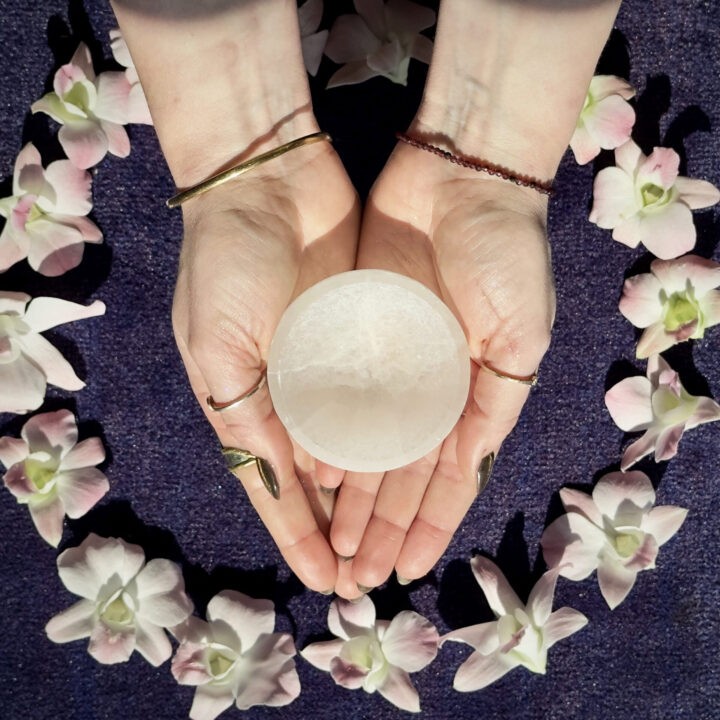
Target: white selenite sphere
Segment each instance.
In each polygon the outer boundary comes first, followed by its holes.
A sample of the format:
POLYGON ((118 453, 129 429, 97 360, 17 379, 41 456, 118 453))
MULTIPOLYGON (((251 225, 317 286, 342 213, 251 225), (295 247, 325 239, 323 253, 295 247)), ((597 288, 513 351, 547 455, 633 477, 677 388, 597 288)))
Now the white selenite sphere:
POLYGON ((333 276, 308 289, 288 307, 276 330, 269 352, 267 372, 268 385, 276 412, 293 439, 312 456, 328 464, 350 471, 370 472, 391 470, 419 459, 439 445, 454 427, 467 401, 470 378, 470 362, 467 342, 459 323, 445 304, 422 284, 396 273, 376 270, 357 270, 333 276))

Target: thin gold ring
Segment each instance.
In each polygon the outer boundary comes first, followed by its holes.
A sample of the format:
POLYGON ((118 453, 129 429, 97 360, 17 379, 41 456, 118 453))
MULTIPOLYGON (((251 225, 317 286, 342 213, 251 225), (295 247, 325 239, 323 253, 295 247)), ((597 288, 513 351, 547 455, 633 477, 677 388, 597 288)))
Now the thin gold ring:
POLYGON ((216 402, 211 395, 208 395, 206 399, 208 405, 213 411, 220 412, 236 408, 250 398, 266 385, 266 375, 263 373, 258 383, 248 391, 236 398, 225 402, 216 402))
POLYGON ((538 381, 538 373, 536 372, 528 376, 520 376, 507 374, 489 366, 485 363, 481 361, 479 364, 480 368, 486 372, 495 376, 501 379, 532 387, 536 385, 538 381))

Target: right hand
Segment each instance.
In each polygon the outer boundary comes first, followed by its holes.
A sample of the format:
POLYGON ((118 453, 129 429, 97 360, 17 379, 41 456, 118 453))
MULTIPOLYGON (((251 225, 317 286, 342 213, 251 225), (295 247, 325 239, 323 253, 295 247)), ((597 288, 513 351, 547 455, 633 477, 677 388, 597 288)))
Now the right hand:
POLYGON ((326 538, 329 509, 321 507, 324 497, 319 494, 312 459, 294 447, 273 408, 267 385, 238 407, 221 412, 212 411, 206 401, 209 394, 219 403, 238 397, 257 384, 266 366, 268 349, 277 323, 289 303, 307 288, 330 275, 354 268, 359 222, 359 206, 356 194, 331 145, 322 142, 293 150, 183 205, 185 234, 173 307, 173 325, 178 345, 193 391, 223 445, 241 448, 269 461, 280 485, 280 500, 274 499, 263 484, 254 465, 235 470, 254 506, 290 567, 307 587, 322 592, 335 588, 338 562, 326 538))

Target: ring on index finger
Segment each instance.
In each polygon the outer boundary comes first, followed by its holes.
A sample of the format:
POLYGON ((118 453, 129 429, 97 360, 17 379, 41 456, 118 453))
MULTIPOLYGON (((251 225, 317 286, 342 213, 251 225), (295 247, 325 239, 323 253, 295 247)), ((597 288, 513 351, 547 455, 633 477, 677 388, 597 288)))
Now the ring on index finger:
POLYGON ((236 408, 249 399, 265 386, 266 382, 266 376, 263 372, 257 384, 249 390, 237 397, 228 401, 222 402, 215 401, 211 395, 208 395, 206 399, 208 405, 213 411, 220 412, 236 408))

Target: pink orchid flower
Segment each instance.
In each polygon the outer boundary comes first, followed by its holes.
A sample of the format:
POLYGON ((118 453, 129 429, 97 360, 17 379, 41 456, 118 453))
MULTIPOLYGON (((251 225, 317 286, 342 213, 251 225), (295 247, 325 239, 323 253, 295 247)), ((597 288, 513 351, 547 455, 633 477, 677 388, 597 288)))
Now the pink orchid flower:
POLYGON ((100 438, 90 438, 78 443, 78 429, 73 414, 66 409, 34 416, 21 429, 21 438, 0 437, 0 461, 8 469, 3 478, 6 486, 21 504, 27 505, 34 523, 41 537, 54 547, 58 546, 62 535, 64 514, 74 519, 83 516, 109 491, 109 484, 105 475, 94 466, 102 462, 106 455, 100 438))
POLYGON ((130 84, 124 72, 104 72, 96 77, 89 50, 85 44, 81 43, 69 63, 61 67, 54 76, 54 90, 31 105, 32 113, 43 112, 62 125, 58 137, 61 145, 68 157, 77 167, 86 169, 100 162, 108 152, 120 157, 126 157, 130 151, 129 139, 123 125, 128 122, 128 107, 130 91, 130 84))
POLYGON ((575 131, 570 142, 570 147, 578 164, 584 165, 597 156, 602 149, 614 149, 628 141, 635 121, 635 111, 626 101, 635 96, 635 89, 626 81, 613 75, 600 75, 592 78, 582 111, 578 119, 575 131))
POLYGON ((57 562, 60 579, 68 590, 83 599, 49 620, 45 631, 52 642, 65 643, 89 637, 88 653, 100 663, 111 664, 127 661, 135 649, 154 666, 160 665, 172 655, 172 649, 164 628, 171 628, 185 621, 194 607, 184 592, 184 581, 178 565, 165 559, 154 559, 146 563, 143 548, 115 538, 103 538, 91 533, 80 545, 66 550, 59 555, 57 562))
POLYGON ((516 667, 523 666, 532 672, 546 674, 547 652, 554 644, 579 630, 587 624, 587 618, 576 610, 566 607, 551 612, 558 573, 557 569, 546 572, 535 585, 526 604, 522 603, 498 567, 487 558, 477 556, 471 560, 472 570, 497 620, 455 630, 443 636, 441 640, 463 642, 473 647, 474 651, 456 672, 453 686, 455 690, 466 692, 479 690, 494 682, 516 667))
POLYGON ((308 73, 314 77, 317 73, 328 38, 328 30, 317 31, 322 20, 323 10, 323 0, 307 0, 298 9, 298 14, 304 62, 308 73))
POLYGON ((661 356, 653 355, 648 360, 647 377, 636 376, 624 379, 609 390, 605 396, 605 403, 614 422, 626 432, 644 431, 643 436, 627 447, 622 457, 621 470, 626 470, 642 458, 654 452, 655 462, 669 460, 677 454, 679 442, 684 432, 704 423, 720 420, 720 406, 712 398, 691 395, 684 389, 677 374, 661 356))
POLYGON ((75 267, 81 262, 85 243, 102 243, 102 234, 95 224, 86 217, 92 208, 91 195, 91 175, 68 160, 55 161, 44 169, 38 150, 29 142, 21 151, 16 160, 13 177, 13 195, 0 200, 0 214, 7 219, 0 237, 0 273, 26 257, 32 269, 46 276, 57 276, 75 267))
MULTIPOLYGON (((111 43, 111 51, 115 60, 126 69, 124 74, 128 84, 127 93, 127 123, 153 124, 145 95, 126 43, 119 29, 114 29, 109 32, 111 43)), ((118 83, 118 88, 124 90, 123 86, 118 83)))
POLYGON ((658 549, 674 535, 685 520, 688 510, 673 506, 654 507, 655 493, 648 477, 640 471, 610 473, 599 480, 590 496, 580 491, 564 488, 559 492, 567 513, 548 525, 541 539, 545 561, 551 567, 559 567, 560 576, 581 581, 597 569, 600 590, 609 607, 613 609, 624 600, 632 588, 640 571, 654 568, 658 549))
POLYGON ((622 314, 635 326, 645 329, 639 341, 636 353, 638 358, 644 358, 663 351, 677 343, 690 339, 699 339, 703 337, 706 329, 720 323, 720 264, 694 255, 687 255, 674 260, 654 260, 651 265, 651 272, 634 276, 625 281, 619 307, 622 314))
POLYGON ((25 293, 6 292, 0 291, 0 412, 26 413, 36 409, 42 404, 48 383, 67 390, 80 390, 86 385, 77 377, 71 366, 54 346, 39 334, 58 325, 104 314, 105 306, 100 300, 85 306, 56 298, 42 297, 33 299, 25 293))
POLYGON ((337 639, 325 642, 313 643, 299 653, 314 666, 330 673, 336 683, 349 689, 363 688, 368 694, 377 691, 387 700, 402 709, 411 712, 420 712, 420 707, 418 694, 407 673, 419 671, 431 662, 437 654, 439 638, 436 628, 426 619, 413 611, 402 611, 391 621, 377 620, 373 601, 365 595, 357 604, 337 599, 332 602, 328 616, 328 627, 337 639))
POLYGON ((604 168, 596 176, 594 186, 594 201, 589 220, 602 228, 613 229, 612 239, 634 248, 641 243, 651 252, 661 259, 675 258, 693 248, 697 238, 691 210, 712 206, 720 200, 720 191, 709 182, 678 176, 680 156, 672 149, 656 147, 650 156, 646 157, 632 140, 614 150, 617 167, 604 168))
POLYGON ((212 720, 234 703, 241 711, 257 705, 277 707, 287 705, 300 694, 300 684, 294 661, 296 651, 292 637, 286 633, 274 633, 275 617, 273 602, 266 600, 252 598, 236 591, 226 590, 213 597, 207 608, 208 622, 192 617, 174 631, 181 643, 173 659, 171 669, 178 684, 197 686, 189 716, 193 720, 212 720))
POLYGON ((376 76, 385 77, 398 84, 406 85, 410 58, 429 64, 434 43, 419 33, 434 24, 436 16, 434 11, 407 0, 353 0, 357 14, 341 15, 332 26, 324 53, 334 62, 344 64, 329 80, 327 88, 359 83, 376 76))

